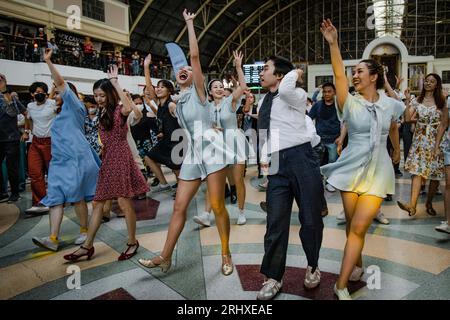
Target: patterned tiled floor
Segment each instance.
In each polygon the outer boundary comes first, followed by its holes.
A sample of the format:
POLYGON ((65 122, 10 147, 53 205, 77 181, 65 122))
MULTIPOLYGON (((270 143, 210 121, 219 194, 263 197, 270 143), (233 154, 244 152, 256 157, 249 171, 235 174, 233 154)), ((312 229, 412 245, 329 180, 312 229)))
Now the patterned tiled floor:
MULTIPOLYGON (((62 243, 60 251, 54 253, 37 248, 31 241, 32 236, 47 236, 49 231, 47 215, 28 217, 22 212, 31 204, 31 196, 29 192, 22 194, 23 199, 15 205, 0 204, 0 299, 75 299, 80 300, 103 299, 123 299, 180 300, 185 299, 238 300, 254 300, 263 279, 258 270, 262 259, 266 217, 258 203, 265 198, 265 194, 258 191, 254 168, 249 168, 246 179, 247 189, 246 210, 248 221, 244 226, 236 226, 237 212, 236 205, 227 204, 232 225, 230 244, 236 268, 232 275, 226 277, 221 274, 220 242, 214 221, 211 228, 201 228, 192 221, 192 217, 203 210, 204 202, 203 186, 188 209, 188 220, 179 240, 173 256, 173 265, 167 275, 156 269, 148 269, 141 267, 137 260, 142 257, 152 257, 162 250, 172 209, 173 201, 171 192, 150 195, 154 199, 138 204, 139 217, 137 232, 141 246, 137 255, 129 261, 120 262, 116 259, 125 246, 127 234, 125 220, 112 217, 111 221, 101 226, 95 244, 96 253, 92 260, 78 262, 75 266, 65 262, 62 256, 73 249, 79 226, 72 207, 67 207, 61 234, 62 243), (79 290, 73 285, 79 279, 79 290), (72 274, 73 269, 82 271, 72 274)), ((367 235, 363 258, 366 271, 361 281, 349 288, 354 299, 450 299, 450 236, 435 232, 434 228, 443 218, 443 206, 442 195, 435 198, 435 208, 440 216, 430 217, 425 213, 424 206, 425 197, 421 196, 417 214, 413 219, 396 207, 396 200, 409 198, 410 179, 406 176, 397 180, 397 193, 392 202, 384 202, 382 210, 391 221, 390 225, 381 225, 374 222, 367 235), (374 278, 378 269, 380 277, 374 278)), ((296 215, 297 207, 293 208, 284 288, 276 300, 333 299, 332 286, 339 272, 345 240, 345 224, 336 221, 336 216, 342 209, 339 193, 326 193, 330 214, 324 220, 324 237, 319 265, 322 272, 322 282, 316 290, 305 291, 302 283, 306 265, 306 261, 298 235, 300 226, 296 215)))

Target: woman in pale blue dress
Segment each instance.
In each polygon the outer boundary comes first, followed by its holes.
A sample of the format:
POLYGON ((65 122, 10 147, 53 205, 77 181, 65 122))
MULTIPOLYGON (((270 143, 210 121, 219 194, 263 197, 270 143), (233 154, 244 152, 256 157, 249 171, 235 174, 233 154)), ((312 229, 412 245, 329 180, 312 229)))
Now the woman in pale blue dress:
POLYGON ((437 135, 435 149, 434 153, 435 155, 439 154, 441 146, 444 154, 445 176, 445 186, 444 204, 446 220, 441 222, 441 225, 435 227, 435 230, 439 232, 450 234, 450 127, 448 127, 450 115, 450 96, 447 101, 447 111, 448 109, 447 117, 444 117, 446 124, 445 124, 448 128, 445 132, 439 131, 437 135), (441 142, 442 140, 442 146, 441 142))
POLYGON ((205 80, 201 67, 197 39, 195 33, 193 21, 196 16, 184 10, 183 14, 187 27, 189 38, 191 67, 185 67, 178 71, 176 77, 181 89, 180 95, 173 100, 177 100, 176 113, 180 126, 184 129, 187 139, 183 139, 186 143, 183 149, 187 151, 182 164, 173 211, 164 248, 160 255, 152 259, 138 259, 141 264, 150 268, 159 267, 163 272, 167 272, 171 265, 171 258, 178 239, 185 225, 188 206, 200 187, 202 180, 206 180, 211 204, 216 218, 216 222, 222 246, 222 265, 221 270, 224 275, 230 275, 234 269, 232 264, 229 246, 230 222, 224 199, 226 171, 227 163, 222 159, 226 151, 220 143, 220 139, 213 139, 223 135, 213 130, 210 115, 210 111, 206 95, 205 80))
MULTIPOLYGON (((336 81, 336 92, 339 116, 347 125, 349 140, 347 148, 343 152, 337 162, 322 167, 322 172, 330 185, 340 190, 347 222, 347 240, 339 277, 334 287, 334 291, 340 300, 347 300, 352 299, 346 287, 349 280, 360 280, 362 273, 362 261, 361 256, 364 244, 365 235, 377 213, 385 196, 395 193, 395 178, 392 163, 385 147, 389 131, 396 129, 395 122, 402 114, 404 110, 403 104, 377 91, 384 88, 384 68, 372 60, 363 60, 356 66, 352 81, 358 94, 354 97, 348 93, 349 89, 343 62, 338 43, 338 32, 329 19, 324 21, 320 27, 324 37, 330 45, 332 65, 336 81)), ((394 140, 395 156, 393 162, 398 162, 400 158, 398 139, 394 140)))
POLYGON ((64 203, 74 203, 76 213, 80 220, 80 236, 75 240, 75 244, 82 244, 86 238, 88 213, 86 202, 93 199, 95 192, 100 163, 99 158, 86 139, 84 125, 86 110, 77 95, 76 88, 71 83, 66 83, 51 61, 52 49, 46 49, 44 60, 48 65, 54 79, 58 95, 56 99, 58 105, 62 105, 61 111, 56 117, 52 125, 52 157, 49 168, 47 196, 40 201, 44 205, 50 207, 49 217, 51 233, 50 237, 38 238, 33 238, 33 242, 37 245, 53 251, 57 251, 59 244, 58 236, 63 217, 64 203))
MULTIPOLYGON (((238 225, 244 225, 246 221, 244 210, 246 192, 244 180, 245 164, 252 150, 242 130, 238 129, 236 112, 237 104, 247 88, 245 81, 245 77, 242 68, 242 54, 237 52, 233 52, 236 69, 238 74, 239 86, 233 91, 232 95, 225 97, 224 85, 221 80, 217 79, 211 80, 208 85, 209 94, 212 99, 210 104, 212 120, 216 129, 222 132, 227 151, 224 155, 229 158, 225 159, 226 163, 230 165, 228 169, 235 183, 237 194, 239 212, 237 222, 238 225)), ((206 197, 206 204, 205 211, 199 216, 194 216, 194 221, 205 226, 209 226, 209 213, 211 209, 209 206, 208 197, 206 197)))

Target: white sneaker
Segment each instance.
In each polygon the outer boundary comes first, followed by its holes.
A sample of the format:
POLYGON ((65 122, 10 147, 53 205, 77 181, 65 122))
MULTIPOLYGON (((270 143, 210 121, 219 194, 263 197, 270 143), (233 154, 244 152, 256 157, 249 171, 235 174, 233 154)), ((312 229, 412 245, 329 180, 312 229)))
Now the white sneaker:
POLYGON ((332 185, 328 184, 327 183, 325 187, 327 191, 331 192, 335 192, 336 190, 332 185))
POLYGON ((30 214, 34 214, 47 212, 49 211, 49 207, 43 206, 32 206, 32 207, 26 210, 25 209, 25 213, 30 214))
POLYGON ((353 282, 357 282, 360 281, 364 272, 364 269, 360 267, 356 266, 355 266, 353 270, 351 275, 350 276, 349 281, 353 282))
POLYGON ((269 300, 274 298, 278 293, 282 286, 283 282, 279 282, 274 279, 269 278, 268 280, 263 283, 263 287, 260 290, 257 295, 257 300, 269 300))
POLYGON ((341 289, 337 289, 336 283, 334 286, 334 292, 340 301, 341 300, 352 300, 352 299, 349 293, 347 288, 341 289))
POLYGON ((345 215, 345 211, 343 210, 337 215, 336 219, 340 221, 345 221, 346 219, 345 215))
POLYGON ((82 244, 86 241, 87 237, 87 233, 80 233, 80 234, 77 238, 74 243, 76 245, 80 245, 82 244))
POLYGON ((152 194, 155 193, 161 192, 169 190, 171 190, 171 186, 169 184, 165 185, 159 184, 158 186, 154 187, 151 188, 151 192, 152 194))
POLYGON ((55 253, 58 249, 59 243, 51 240, 50 237, 42 237, 44 238, 33 237, 32 240, 34 244, 40 247, 44 248, 48 250, 55 251, 55 253))
POLYGON ((375 220, 381 224, 387 225, 391 223, 390 222, 384 215, 381 211, 378 211, 378 213, 376 217, 375 216, 375 220))
POLYGON ((197 216, 194 216, 193 219, 194 222, 205 227, 210 227, 210 219, 209 215, 211 215, 207 212, 203 212, 203 213, 197 216))
POLYGON ((312 289, 316 287, 320 284, 321 276, 319 268, 317 266, 314 273, 310 272, 312 271, 312 267, 308 266, 307 269, 304 281, 304 286, 309 289, 312 289))
POLYGON ((246 218, 244 213, 242 212, 240 212, 238 216, 237 223, 237 225, 245 225, 246 223, 246 218))
POLYGON ((436 227, 435 228, 436 231, 445 233, 450 234, 450 226, 447 221, 443 221, 442 220, 441 225, 440 225, 436 227))

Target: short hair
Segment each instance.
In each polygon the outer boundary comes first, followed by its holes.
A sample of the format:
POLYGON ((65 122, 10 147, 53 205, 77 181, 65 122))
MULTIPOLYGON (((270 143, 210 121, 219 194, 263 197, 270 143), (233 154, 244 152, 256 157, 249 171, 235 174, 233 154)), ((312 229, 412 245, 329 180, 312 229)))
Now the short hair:
POLYGON ((170 94, 173 95, 175 93, 175 89, 173 84, 172 82, 168 80, 163 79, 158 81, 157 86, 161 85, 160 84, 167 89, 168 89, 170 94))
POLYGON ((283 57, 277 56, 271 56, 265 60, 268 61, 272 61, 274 65, 275 69, 274 71, 274 75, 279 75, 284 76, 291 71, 295 69, 293 64, 287 59, 283 57))
POLYGON ((142 96, 138 94, 135 94, 131 95, 132 100, 135 101, 133 100, 140 98, 138 99, 142 99, 142 96))
POLYGON ((322 89, 326 87, 331 87, 335 92, 336 90, 336 88, 334 84, 330 82, 326 82, 328 83, 325 83, 322 85, 322 89))
POLYGON ((37 88, 41 88, 47 95, 48 91, 48 87, 46 83, 42 82, 33 82, 29 88, 29 92, 32 94, 36 92, 37 88))
POLYGON ((92 96, 84 96, 83 102, 86 104, 86 103, 90 103, 95 105, 97 104, 94 97, 92 96))

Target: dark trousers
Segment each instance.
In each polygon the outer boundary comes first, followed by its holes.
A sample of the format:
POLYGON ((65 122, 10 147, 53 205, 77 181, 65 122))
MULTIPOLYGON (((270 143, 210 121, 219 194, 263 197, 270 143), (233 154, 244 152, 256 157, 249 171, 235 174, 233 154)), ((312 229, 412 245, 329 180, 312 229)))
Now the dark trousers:
MULTIPOLYGON (((0 165, 6 157, 6 163, 8 179, 10 184, 12 194, 19 194, 19 170, 20 148, 20 141, 13 141, 11 142, 0 142, 0 165)), ((3 183, 0 183, 0 193, 2 194, 7 192, 7 189, 4 188, 3 183)), ((0 181, 3 181, 3 173, 0 169, 0 181)))
POLYGON ((412 144, 413 135, 414 135, 411 131, 411 123, 403 123, 402 126, 402 134, 401 136, 403 140, 404 152, 404 158, 405 162, 408 156, 410 148, 412 144))
POLYGON ((299 234, 304 251, 308 261, 308 265, 314 268, 318 266, 319 253, 321 246, 324 227, 321 214, 322 207, 323 187, 319 166, 316 160, 310 142, 302 145, 280 151, 271 157, 273 163, 274 156, 278 158, 279 166, 277 174, 268 176, 268 187, 266 195, 267 209, 267 224, 264 245, 265 252, 261 267, 261 273, 267 277, 280 281, 284 274, 289 236, 289 232, 293 201, 295 199, 299 209, 299 219, 301 226, 299 234))

